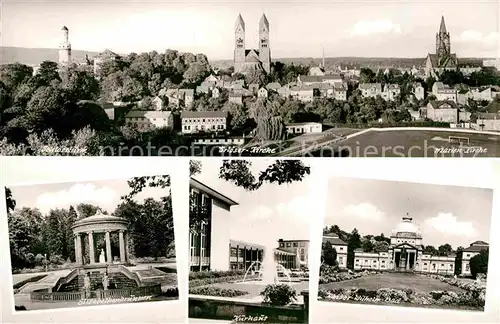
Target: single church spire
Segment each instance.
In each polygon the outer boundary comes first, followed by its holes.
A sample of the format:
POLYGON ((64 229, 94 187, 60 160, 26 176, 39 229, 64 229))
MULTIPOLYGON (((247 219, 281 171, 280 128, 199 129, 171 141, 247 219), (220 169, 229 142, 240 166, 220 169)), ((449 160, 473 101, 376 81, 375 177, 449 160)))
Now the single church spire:
POLYGON ((242 14, 238 14, 237 20, 235 26, 236 31, 238 28, 238 27, 242 26, 241 27, 244 32, 245 28, 245 24, 243 19, 241 15, 242 14))
POLYGON ((444 16, 442 16, 440 26, 439 33, 442 34, 446 34, 447 32, 445 23, 444 16))
POLYGON ((269 22, 265 14, 263 14, 259 22, 259 24, 262 30, 262 27, 265 27, 266 31, 269 31, 269 22))

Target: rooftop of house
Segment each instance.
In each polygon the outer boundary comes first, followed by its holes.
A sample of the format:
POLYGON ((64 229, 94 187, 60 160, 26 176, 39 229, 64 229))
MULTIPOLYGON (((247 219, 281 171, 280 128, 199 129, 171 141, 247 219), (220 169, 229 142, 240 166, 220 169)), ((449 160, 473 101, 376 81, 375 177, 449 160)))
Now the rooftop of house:
POLYGON ((227 112, 221 111, 182 111, 181 114, 181 118, 227 118, 228 114, 227 112))
POLYGON ((445 101, 431 101, 430 100, 429 105, 431 105, 433 109, 458 109, 458 108, 457 104, 453 101, 447 100, 443 100, 445 101))
POLYGON ((172 113, 171 111, 167 111, 145 110, 130 110, 125 116, 125 118, 168 118, 172 113))

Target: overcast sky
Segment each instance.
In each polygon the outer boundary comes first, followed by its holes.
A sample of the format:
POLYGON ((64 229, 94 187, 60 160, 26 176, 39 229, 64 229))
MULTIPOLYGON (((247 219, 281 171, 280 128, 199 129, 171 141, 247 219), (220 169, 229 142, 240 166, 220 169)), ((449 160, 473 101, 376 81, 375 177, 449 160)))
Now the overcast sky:
MULTIPOLYGON (((123 202, 121 196, 128 194, 131 190, 127 183, 127 179, 121 179, 117 180, 96 181, 88 182, 75 182, 48 184, 21 186, 13 186, 9 187, 16 202, 16 209, 20 209, 24 207, 37 208, 44 214, 52 209, 61 208, 68 208, 72 205, 75 206, 81 203, 89 203, 100 207, 105 210, 110 214, 114 212, 117 206, 123 202)), ((158 199, 168 195, 168 188, 163 189, 147 187, 134 197, 134 200, 140 203, 146 198, 151 198, 158 199)))
POLYGON ((402 219, 408 213, 422 233, 422 244, 437 246, 448 243, 455 249, 459 246, 467 247, 475 240, 489 241, 493 193, 491 189, 474 188, 376 180, 366 179, 332 178, 329 183, 325 225, 337 225, 343 230, 350 232, 356 227, 361 235, 378 235, 383 232, 386 237, 390 235, 392 230, 402 219))
POLYGON ((445 16, 447 28, 451 34, 452 50, 460 57, 496 57, 499 52, 499 5, 497 0, 391 1, 370 0, 358 1, 295 1, 291 0, 257 1, 248 0, 224 1, 207 0, 187 1, 150 0, 144 2, 128 0, 103 1, 99 0, 76 1, 4 0, 2 19, 2 46, 57 48, 61 38, 61 29, 64 24, 69 28, 73 49, 101 51, 107 48, 119 53, 140 52, 155 50, 162 52, 167 48, 206 54, 211 60, 232 58, 234 47, 234 27, 237 14, 241 13, 245 21, 247 48, 255 48, 257 44, 259 17, 265 12, 270 23, 270 44, 273 58, 320 57, 323 45, 326 57, 351 56, 376 57, 424 57, 430 52, 435 53, 435 34, 439 28, 441 15, 445 16))
MULTIPOLYGON (((202 161, 202 172, 193 177, 197 180, 236 201, 240 205, 231 207, 230 235, 231 239, 268 246, 273 243, 276 248, 278 239, 302 239, 309 240, 309 220, 311 209, 311 198, 308 192, 309 190, 311 176, 306 176, 303 181, 280 185, 274 184, 265 184, 256 191, 248 191, 218 177, 222 161, 217 159, 211 159, 202 161)), ((252 170, 257 177, 259 172, 264 169, 276 160, 257 159, 252 161, 252 170)), ((311 169, 311 173, 315 171, 311 169)))

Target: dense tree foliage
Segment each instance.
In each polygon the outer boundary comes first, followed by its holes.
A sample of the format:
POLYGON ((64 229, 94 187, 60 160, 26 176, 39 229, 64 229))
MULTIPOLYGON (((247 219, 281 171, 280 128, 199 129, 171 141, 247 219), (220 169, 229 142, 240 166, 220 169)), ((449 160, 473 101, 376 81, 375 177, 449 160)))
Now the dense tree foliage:
MULTIPOLYGON (((67 209, 63 208, 53 209, 44 214, 36 209, 28 208, 14 209, 15 203, 11 193, 7 195, 8 201, 8 215, 10 250, 13 269, 29 268, 49 264, 57 265, 67 262, 75 262, 74 245, 74 238, 72 227, 77 220, 95 215, 98 211, 107 215, 109 213, 96 205, 83 203, 76 206, 71 206, 67 209)), ((123 201, 113 212, 113 216, 122 217, 128 221, 128 228, 131 235, 131 250, 136 257, 166 257, 171 255, 174 250, 173 218, 171 197, 167 192, 164 198, 157 200, 149 198, 140 203, 133 200, 133 197, 124 197, 123 201)), ((104 236, 95 235, 95 246, 98 251, 105 248, 104 236)), ((114 255, 118 254, 118 237, 112 236, 112 250, 114 255)), ((85 235, 83 244, 88 247, 88 240, 85 235)), ((84 249, 84 257, 88 259, 88 249, 84 249)))
POLYGON ((333 266, 337 265, 337 254, 336 250, 332 245, 330 242, 326 242, 322 244, 322 253, 321 251, 322 263, 323 263, 329 266, 333 266))
MULTIPOLYGON (((220 95, 216 98, 204 93, 196 93, 192 107, 178 107, 164 98, 164 109, 172 110, 175 130, 168 128, 139 131, 125 125, 125 115, 133 108, 145 110, 152 108, 152 98, 157 97, 162 89, 196 89, 208 75, 215 74, 227 81, 243 80, 246 87, 253 83, 263 87, 269 83, 291 86, 297 85, 297 76, 308 74, 310 66, 290 63, 273 62, 269 75, 260 70, 245 75, 237 73, 231 68, 214 72, 205 55, 168 50, 164 52, 132 53, 101 63, 97 75, 93 75, 92 66, 72 64, 66 67, 60 67, 54 62, 44 61, 34 76, 32 68, 19 63, 0 65, 0 154, 41 154, 40 147, 33 147, 33 143, 44 143, 48 141, 60 147, 65 147, 65 152, 51 151, 48 155, 194 155, 189 149, 178 149, 192 146, 192 137, 178 133, 180 110, 213 111, 227 111, 229 116, 228 130, 234 135, 255 135, 257 140, 271 141, 285 139, 287 135, 285 125, 290 123, 321 122, 330 126, 349 124, 353 127, 365 127, 381 122, 398 125, 404 125, 412 120, 410 111, 417 111, 433 99, 430 94, 425 100, 417 100, 412 93, 414 82, 420 82, 428 93, 436 79, 418 79, 408 73, 402 73, 396 69, 374 71, 367 68, 361 68, 359 83, 374 82, 399 85, 402 94, 393 101, 385 101, 381 98, 363 98, 355 80, 348 81, 347 100, 336 100, 332 98, 317 98, 307 103, 269 91, 269 98, 243 97, 243 105, 228 102, 228 89, 220 88, 220 95), (88 129, 83 149, 78 154, 70 150, 73 138, 84 129, 88 129), (109 120, 108 112, 103 109, 106 102, 124 102, 123 107, 113 109, 115 120, 109 120), (170 150, 162 151, 159 147, 166 147, 170 150)), ((460 71, 446 71, 439 76, 440 81, 459 87, 489 85, 500 85, 500 76, 494 69, 485 68, 466 77, 460 71)), ((471 121, 477 118, 477 112, 485 112, 485 104, 469 100, 464 109, 472 113, 471 121)))
POLYGON ((486 274, 488 270, 489 249, 486 249, 481 251, 481 252, 470 259, 469 263, 471 275, 475 278, 476 278, 478 274, 486 274))

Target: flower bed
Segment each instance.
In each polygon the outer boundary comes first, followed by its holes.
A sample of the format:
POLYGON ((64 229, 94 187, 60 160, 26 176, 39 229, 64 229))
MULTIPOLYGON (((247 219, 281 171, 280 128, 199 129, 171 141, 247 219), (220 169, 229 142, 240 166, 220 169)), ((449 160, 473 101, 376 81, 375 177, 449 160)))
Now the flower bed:
POLYGON ((404 290, 388 288, 383 288, 376 290, 368 290, 356 288, 348 289, 339 288, 327 290, 321 288, 318 294, 319 300, 332 301, 354 301, 378 304, 398 304, 409 303, 419 305, 448 305, 463 306, 475 308, 483 308, 485 303, 484 295, 481 295, 479 291, 468 291, 461 293, 457 293, 450 291, 432 291, 429 293, 416 293, 413 289, 409 288, 404 290))
POLYGON ((223 289, 215 287, 199 287, 195 288, 190 288, 189 291, 190 294, 199 295, 211 296, 220 297, 236 297, 245 295, 249 294, 247 293, 249 292, 232 289, 223 289))
POLYGON ((369 275, 377 274, 379 272, 373 271, 366 271, 361 272, 324 272, 320 274, 319 283, 320 284, 325 284, 335 282, 337 282, 359 278, 364 276, 369 275))
POLYGON ((189 276, 189 280, 203 279, 212 278, 229 277, 240 276, 244 276, 245 272, 246 271, 239 270, 241 271, 208 271, 190 272, 189 276))

